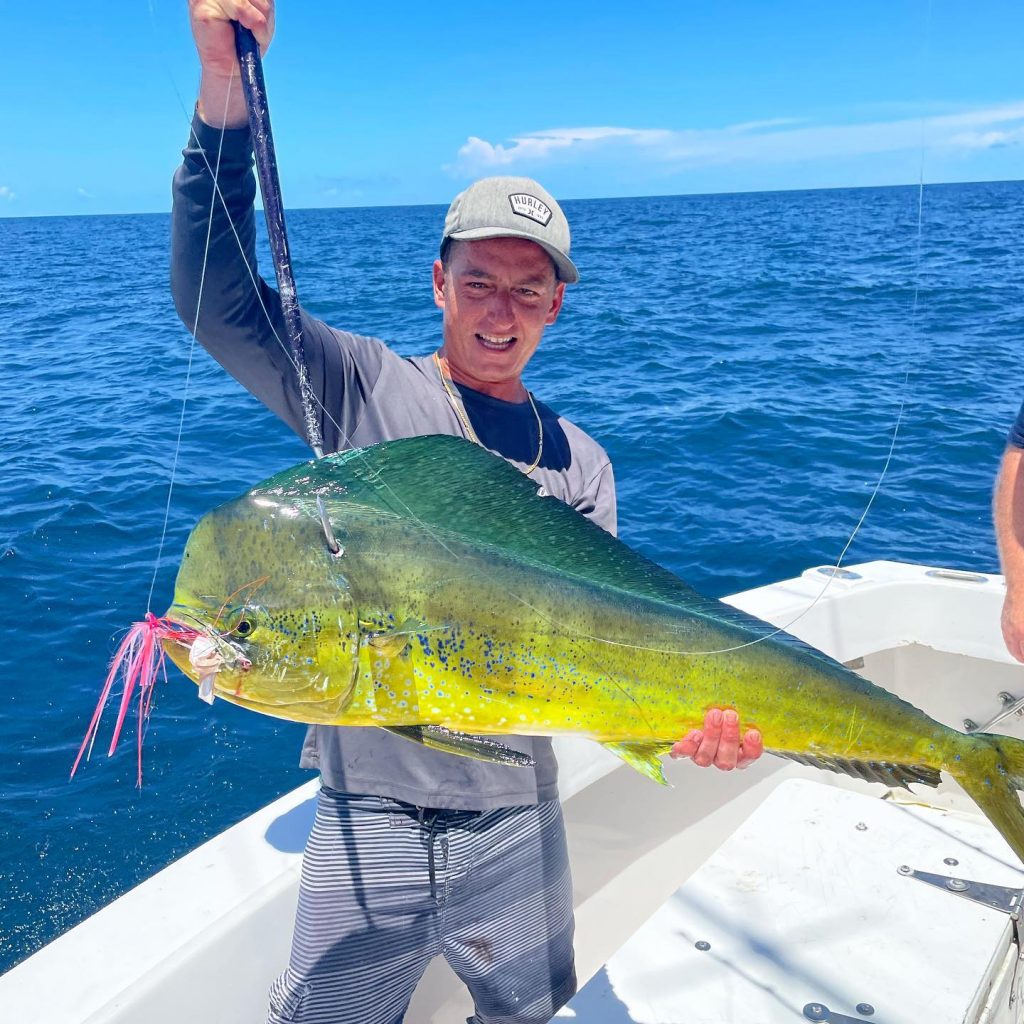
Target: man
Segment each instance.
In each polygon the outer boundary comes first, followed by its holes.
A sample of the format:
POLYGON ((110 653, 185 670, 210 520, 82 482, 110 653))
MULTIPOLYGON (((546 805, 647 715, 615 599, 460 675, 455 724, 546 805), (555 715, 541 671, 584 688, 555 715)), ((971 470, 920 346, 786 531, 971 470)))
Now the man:
MULTIPOLYGON (((374 729, 311 728, 301 764, 321 771, 323 787, 306 853, 290 965, 271 990, 270 1020, 389 1024, 401 1020, 416 984, 432 957, 443 954, 474 995, 476 1022, 512 1024, 547 1021, 574 992, 571 885, 550 740, 508 737, 509 744, 533 755, 535 768, 508 767, 432 751, 374 729)), ((402 360, 379 341, 337 331, 303 313, 306 360, 321 412, 325 451, 427 433, 463 435, 501 454, 545 489, 610 531, 615 530, 615 495, 611 464, 599 444, 526 391, 520 375, 562 307, 566 286, 579 276, 569 256, 569 228, 555 200, 534 181, 504 178, 479 181, 455 199, 446 219, 440 257, 433 266, 434 301, 443 312, 442 347, 432 355, 402 360)), ((202 66, 202 80, 191 142, 175 179, 172 285, 179 314, 224 367, 301 435, 304 420, 276 294, 255 276, 252 154, 229 17, 251 28, 265 49, 272 33, 273 9, 268 0, 190 0, 193 30, 202 66), (218 200, 208 234, 214 165, 230 224, 218 200)), ((672 752, 726 770, 747 765, 761 754, 761 737, 752 730, 741 738, 736 712, 713 710, 672 752)))
POLYGON ((1024 662, 1024 405, 1008 436, 1008 444, 1003 456, 994 497, 994 517, 1000 560, 1006 583, 1006 592, 1001 621, 1003 636, 1010 654, 1019 661, 1024 662))

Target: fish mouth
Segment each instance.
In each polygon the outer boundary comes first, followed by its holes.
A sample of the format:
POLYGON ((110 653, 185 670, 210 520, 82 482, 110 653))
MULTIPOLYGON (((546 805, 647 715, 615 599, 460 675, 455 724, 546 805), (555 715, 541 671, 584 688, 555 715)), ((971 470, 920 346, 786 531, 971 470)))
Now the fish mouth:
POLYGON ((199 679, 215 675, 222 670, 247 672, 251 667, 251 661, 240 648, 223 634, 210 626, 207 619, 188 608, 174 604, 163 617, 168 621, 182 627, 184 631, 180 636, 170 635, 165 638, 164 647, 169 657, 188 676, 199 679))

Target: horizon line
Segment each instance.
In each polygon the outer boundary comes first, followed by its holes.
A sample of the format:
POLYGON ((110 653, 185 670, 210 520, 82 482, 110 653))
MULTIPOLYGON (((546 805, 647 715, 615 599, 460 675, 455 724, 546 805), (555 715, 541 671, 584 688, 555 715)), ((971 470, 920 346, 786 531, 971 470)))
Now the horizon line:
MULTIPOLYGON (((1024 176, 1018 178, 975 179, 935 182, 907 182, 878 185, 858 185, 726 190, 671 193, 643 193, 635 195, 619 195, 561 198, 558 203, 575 203, 720 196, 765 195, 810 192, 850 191, 857 190, 942 187, 966 185, 1023 183, 1024 176)), ((129 217, 168 216, 171 210, 116 212, 5 214, 0 210, 0 221, 54 218, 97 217, 129 217)), ((289 206, 286 211, 357 210, 384 209, 417 209, 431 207, 447 207, 447 203, 426 202, 421 203, 365 204, 359 205, 289 206)), ((263 208, 257 193, 256 209, 262 212, 263 208)))

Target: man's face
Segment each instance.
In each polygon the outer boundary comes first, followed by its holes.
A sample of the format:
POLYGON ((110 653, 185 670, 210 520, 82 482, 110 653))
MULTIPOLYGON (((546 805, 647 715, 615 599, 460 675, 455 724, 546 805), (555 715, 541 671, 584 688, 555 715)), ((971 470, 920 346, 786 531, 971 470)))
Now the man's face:
POLYGON ((525 239, 507 237, 490 239, 452 242, 446 270, 439 259, 433 269, 435 303, 443 310, 444 353, 454 380, 495 397, 515 401, 525 397, 519 376, 539 344, 545 327, 555 321, 561 308, 565 285, 557 280, 552 260, 538 244, 525 239))

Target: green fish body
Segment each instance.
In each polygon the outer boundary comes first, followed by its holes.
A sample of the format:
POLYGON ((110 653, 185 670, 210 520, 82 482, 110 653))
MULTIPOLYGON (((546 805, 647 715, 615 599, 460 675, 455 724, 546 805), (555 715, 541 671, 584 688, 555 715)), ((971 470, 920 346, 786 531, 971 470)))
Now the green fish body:
POLYGON ((774 754, 893 785, 938 784, 941 769, 958 779, 1024 861, 1024 815, 1015 791, 1024 785, 1024 743, 1007 737, 960 734, 767 623, 705 596, 549 496, 505 461, 460 438, 430 435, 349 451, 289 469, 203 517, 189 538, 167 619, 201 630, 218 648, 221 667, 211 676, 193 665, 184 646, 165 640, 166 651, 184 672, 225 700, 278 717, 309 723, 387 728, 440 749, 501 760, 516 753, 475 736, 576 734, 601 742, 650 777, 662 780, 659 758, 713 707, 735 707, 774 754), (342 551, 331 553, 321 519, 321 506, 342 551))

